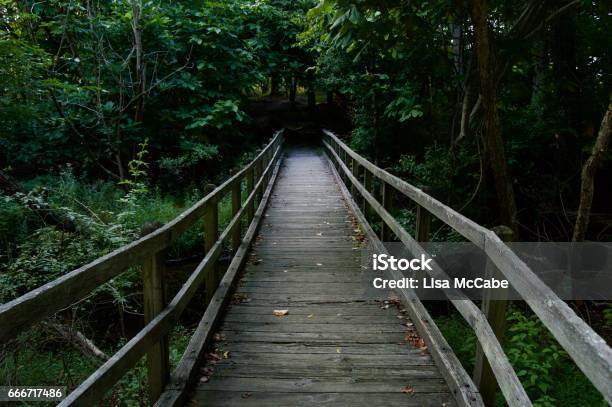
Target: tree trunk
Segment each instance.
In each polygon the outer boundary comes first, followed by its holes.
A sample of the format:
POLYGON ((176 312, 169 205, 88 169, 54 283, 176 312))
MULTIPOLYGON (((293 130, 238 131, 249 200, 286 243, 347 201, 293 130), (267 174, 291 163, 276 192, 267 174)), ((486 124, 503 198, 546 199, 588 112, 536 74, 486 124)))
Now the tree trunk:
POLYGON ((43 325, 49 329, 55 331, 64 340, 75 347, 77 349, 85 356, 104 361, 108 360, 109 357, 101 350, 88 338, 82 333, 72 327, 60 324, 44 322, 43 325))
POLYGON ((471 0, 471 17, 475 34, 475 48, 482 101, 482 106, 484 117, 483 129, 486 153, 493 176, 502 223, 509 227, 518 235, 517 211, 511 176, 507 164, 504 145, 501 133, 501 125, 497 103, 496 58, 494 46, 494 34, 490 29, 487 17, 487 0, 471 0))
POLYGON ((143 120, 145 103, 146 83, 146 75, 143 57, 144 53, 143 51, 141 25, 140 23, 142 8, 139 0, 131 0, 132 12, 132 27, 134 39, 134 46, 136 57, 136 85, 135 92, 137 96, 136 104, 135 121, 140 124, 143 120))
POLYGON ((604 115, 596 141, 592 149, 591 154, 585 163, 582 170, 581 181, 580 203, 577 215, 572 241, 578 242, 584 240, 588 226, 594 192, 594 178, 605 157, 606 152, 609 146, 612 130, 612 93, 606 113, 604 115))

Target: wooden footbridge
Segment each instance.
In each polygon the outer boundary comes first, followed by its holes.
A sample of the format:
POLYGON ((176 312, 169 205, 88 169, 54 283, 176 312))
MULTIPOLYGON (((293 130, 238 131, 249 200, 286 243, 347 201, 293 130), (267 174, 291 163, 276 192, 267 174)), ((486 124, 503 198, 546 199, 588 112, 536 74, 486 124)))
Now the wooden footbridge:
MULTIPOLYGON (((77 302, 105 282, 134 266, 142 268, 146 326, 59 404, 88 406, 99 404, 116 382, 144 356, 147 360, 150 401, 157 406, 190 405, 220 406, 385 405, 493 405, 497 388, 511 407, 532 405, 498 341, 502 336, 505 302, 484 300, 479 308, 470 300, 453 295, 452 303, 476 333, 478 344, 475 372, 465 371, 414 291, 405 289, 389 292, 372 289, 372 273, 360 267, 360 245, 382 252, 386 251, 380 240, 399 239, 415 256, 424 251, 418 242, 427 241, 430 216, 436 217, 482 249, 489 259, 488 271, 504 275, 608 402, 612 402, 612 349, 529 269, 502 241, 508 237, 503 228, 491 232, 459 214, 417 188, 379 168, 351 150, 331 132, 323 131, 321 147, 285 148, 281 130, 252 162, 170 223, 144 237, 0 307, 0 342, 77 302), (164 253, 183 232, 203 217, 206 255, 173 298, 168 298, 164 280, 164 253), (168 332, 176 325, 184 309, 202 286, 206 292, 205 312, 178 365, 170 368, 168 354, 168 332), (414 238, 389 214, 390 207, 398 194, 416 203, 417 229, 414 238), (219 201, 230 194, 233 217, 223 231, 219 232, 219 201), (382 225, 377 237, 364 213, 377 214, 382 225), (233 257, 227 269, 220 268, 218 258, 228 251, 233 257)), ((433 274, 444 275, 444 271, 435 266, 433 274)))

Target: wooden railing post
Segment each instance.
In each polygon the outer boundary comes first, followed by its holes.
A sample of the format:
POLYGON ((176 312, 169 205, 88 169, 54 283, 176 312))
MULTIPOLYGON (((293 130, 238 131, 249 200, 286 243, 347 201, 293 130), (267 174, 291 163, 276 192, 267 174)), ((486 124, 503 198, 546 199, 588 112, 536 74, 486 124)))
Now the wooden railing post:
MULTIPOLYGON (((372 173, 365 168, 364 169, 364 187, 367 191, 371 193, 372 191, 372 173)), ((364 196, 363 203, 362 211, 365 217, 366 215, 367 217, 367 211, 368 205, 367 201, 364 196)))
MULTIPOLYGON (((424 208, 421 205, 417 204, 416 213, 415 235, 414 237, 417 242, 425 243, 430 240, 430 226, 431 222, 430 213, 424 208)), ((423 281, 422 279, 429 277, 427 270, 419 270, 415 272, 415 276, 423 281)), ((424 289, 419 287, 416 291, 417 291, 417 295, 425 294, 424 289)), ((428 188, 422 188, 423 191, 427 193, 429 191, 428 188)))
MULTIPOLYGON (((494 406, 496 392, 498 385, 492 370, 480 344, 478 342, 476 351, 475 362, 473 377, 475 385, 478 387, 484 403, 487 406, 494 406)), ((483 290, 481 308, 498 340, 501 344, 506 328, 506 315, 507 299, 492 299, 492 290, 483 290)), ((513 232, 509 227, 503 226, 499 226, 492 229, 499 237, 503 242, 508 242, 513 240, 513 232)), ((487 263, 485 269, 485 278, 489 278, 494 277, 500 279, 504 277, 490 259, 487 259, 487 263)), ((501 293, 495 297, 501 297, 501 293)))
MULTIPOLYGON (((204 240, 205 252, 208 253, 218 239, 218 202, 213 199, 206 206, 204 217, 204 230, 205 238, 204 240)), ((216 262, 211 267, 205 278, 206 296, 206 304, 209 304, 217 287, 218 279, 216 262)))
MULTIPOLYGON (((270 149, 266 155, 263 166, 262 167, 262 172, 266 168, 271 161, 272 159, 272 149, 270 149)), ((264 181, 262 187, 262 192, 266 188, 269 182, 271 176, 271 172, 267 172, 265 175, 264 181)))
MULTIPOLYGON (((390 213, 392 208, 393 195, 392 188, 386 182, 382 181, 382 192, 381 190, 382 198, 382 205, 386 211, 390 213)), ((380 238, 382 242, 386 242, 390 240, 391 236, 391 231, 383 219, 382 222, 380 234, 380 238)))
MULTIPOLYGON (((416 218, 415 235, 415 239, 419 242, 429 242, 430 225, 431 221, 430 217, 430 213, 420 205, 417 204, 416 218)), ((422 188, 423 192, 429 193, 429 188, 426 187, 422 188)))
MULTIPOLYGON (((254 166, 255 170, 255 183, 257 183, 261 177, 262 173, 262 165, 261 161, 264 157, 262 155, 261 159, 256 161, 254 166)), ((255 207, 257 208, 261 199, 262 194, 262 190, 261 187, 255 195, 254 199, 255 207)))
MULTIPOLYGON (((352 174, 358 181, 359 179, 359 166, 358 162, 354 159, 351 159, 351 164, 352 174)), ((354 200, 355 198, 355 193, 357 190, 354 184, 351 183, 351 188, 350 190, 353 197, 354 200)))
MULTIPOLYGON (((232 187, 231 197, 232 207, 232 218, 237 214, 241 207, 241 193, 242 179, 238 179, 232 187)), ((235 253, 240 245, 241 239, 241 229, 242 223, 239 221, 237 225, 232 233, 232 252, 235 253)))
MULTIPOLYGON (((343 154, 342 159, 343 163, 350 169, 350 165, 348 161, 349 156, 346 150, 342 150, 343 154)), ((342 175, 345 185, 349 186, 349 179, 347 175, 342 171, 342 175)))
MULTIPOLYGON (((246 192, 247 198, 252 193, 254 186, 254 169, 252 167, 246 174, 246 192)), ((254 216, 254 203, 252 199, 247 206, 247 219, 248 219, 247 223, 249 226, 254 216)))
MULTIPOLYGON (((144 319, 146 325, 155 318, 166 306, 166 302, 164 274, 165 251, 162 251, 152 256, 144 262, 142 271, 143 285, 144 319)), ((166 335, 159 340, 159 342, 152 346, 147 354, 147 372, 149 392, 149 402, 152 406, 159 397, 168 381, 170 372, 169 363, 168 336, 166 335)))

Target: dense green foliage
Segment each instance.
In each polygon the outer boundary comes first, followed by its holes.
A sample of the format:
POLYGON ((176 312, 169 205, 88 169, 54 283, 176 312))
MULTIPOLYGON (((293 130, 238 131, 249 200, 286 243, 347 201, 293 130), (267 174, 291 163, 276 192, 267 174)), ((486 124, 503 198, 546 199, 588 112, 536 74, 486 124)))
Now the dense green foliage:
POLYGON ((251 2, 238 0, 221 2, 207 1, 197 5, 186 2, 80 2, 72 0, 54 0, 46 2, 2 2, 3 25, 0 55, 0 76, 3 87, 0 97, 1 143, 0 163, 4 169, 8 164, 16 171, 47 171, 70 161, 80 173, 102 174, 118 179, 127 177, 127 163, 133 158, 138 145, 147 137, 150 141, 150 159, 155 160, 170 182, 195 173, 219 172, 218 163, 229 154, 241 152, 250 139, 240 129, 240 124, 250 120, 242 110, 242 103, 266 87, 270 77, 287 78, 294 70, 297 75, 303 75, 305 53, 293 47, 292 33, 300 29, 293 15, 310 4, 281 1, 251 2), (137 28, 141 36, 140 47, 135 38, 137 28), (139 69, 137 58, 142 58, 143 69, 139 69))
MULTIPOLYGON (((478 85, 474 49, 475 40, 470 18, 470 3, 443 0, 419 2, 365 0, 361 1, 325 0, 309 12, 311 27, 301 36, 302 44, 318 52, 317 76, 321 86, 335 91, 350 104, 354 127, 351 140, 352 146, 379 163, 394 169, 415 183, 431 185, 434 195, 485 224, 499 223, 486 149, 482 112, 477 106, 478 85)), ((498 96, 503 140, 520 211, 521 235, 526 240, 567 240, 571 235, 572 223, 562 211, 577 209, 581 165, 592 145, 610 96, 612 86, 609 32, 612 23, 606 1, 540 2, 520 1, 489 1, 489 15, 497 53, 498 96)), ((608 210, 611 197, 604 190, 596 203, 598 210, 608 210)))

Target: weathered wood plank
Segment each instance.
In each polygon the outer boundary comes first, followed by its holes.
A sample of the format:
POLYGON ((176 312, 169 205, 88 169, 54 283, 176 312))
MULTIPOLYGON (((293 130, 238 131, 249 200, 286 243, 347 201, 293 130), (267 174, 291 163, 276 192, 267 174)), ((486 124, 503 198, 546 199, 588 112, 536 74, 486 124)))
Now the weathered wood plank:
POLYGON ((423 407, 434 407, 446 406, 450 407, 455 405, 451 395, 447 393, 421 393, 409 395, 400 393, 361 393, 357 394, 345 393, 292 393, 274 392, 210 391, 197 391, 188 406, 234 407, 238 405, 264 407, 277 406, 310 407, 314 405, 341 407, 358 407, 363 406, 368 407, 380 405, 382 399, 385 406, 393 407, 397 406, 406 407, 418 406, 423 407))
POLYGON ((388 324, 395 325, 405 323, 403 319, 399 319, 393 316, 386 317, 377 314, 373 315, 345 316, 347 315, 316 315, 313 313, 307 314, 301 314, 294 315, 292 312, 280 320, 280 318, 272 315, 266 314, 254 316, 250 314, 235 313, 231 312, 224 318, 224 322, 229 323, 249 323, 256 322, 262 324, 344 324, 352 326, 355 325, 363 325, 372 323, 379 324, 388 324))
POLYGON ((296 363, 283 366, 279 364, 269 365, 245 365, 230 363, 220 363, 215 366, 215 375, 223 377, 257 377, 280 378, 293 378, 297 379, 307 377, 325 378, 326 377, 351 377, 359 379, 365 379, 375 377, 383 378, 388 377, 396 379, 400 378, 408 382, 412 379, 428 378, 431 379, 441 379, 442 377, 435 366, 418 366, 410 367, 405 365, 398 367, 385 366, 377 367, 358 367, 354 366, 334 367, 316 365, 298 364, 296 363))
MULTIPOLYGON (((291 315, 300 315, 339 316, 378 316, 385 319, 387 315, 396 315, 398 311, 394 308, 380 309, 377 303, 371 304, 365 302, 361 303, 352 303, 350 307, 340 304, 327 303, 321 304, 294 304, 291 309, 291 315)), ((266 305, 250 303, 243 303, 230 305, 229 310, 233 315, 244 314, 257 314, 270 315, 273 305, 266 305)))
MULTIPOLYGON (((219 342, 219 347, 224 350, 235 351, 241 351, 248 352, 252 354, 260 353, 281 354, 305 354, 309 355, 324 354, 330 354, 334 355, 340 353, 347 355, 403 355, 415 353, 415 348, 404 343, 372 344, 344 344, 341 346, 330 344, 288 343, 272 343, 248 342, 239 340, 231 343, 219 342)), ((399 363, 405 363, 401 358, 397 358, 399 363)), ((432 366, 432 370, 439 371, 436 367, 432 366)), ((429 369, 422 366, 420 369, 429 369)))
POLYGON ((443 380, 437 379, 420 378, 409 383, 404 379, 383 378, 366 380, 360 380, 352 378, 303 378, 299 379, 269 378, 217 377, 213 375, 212 379, 198 388, 198 389, 232 391, 282 392, 313 393, 338 392, 357 393, 400 393, 405 386, 410 385, 415 393, 429 393, 446 392, 447 387, 443 380))
MULTIPOLYGON (((336 346, 336 353, 328 354, 295 354, 285 353, 281 354, 267 353, 249 353, 246 347, 245 352, 239 351, 230 351, 228 359, 223 359, 223 363, 230 363, 234 365, 259 365, 276 366, 307 365, 313 367, 332 367, 336 368, 340 366, 349 367, 378 367, 399 368, 409 366, 420 366, 427 365, 434 366, 430 355, 426 355, 421 351, 406 344, 402 345, 410 349, 412 352, 397 354, 380 354, 374 357, 368 354, 346 354, 342 352, 342 346, 336 346)), ((235 348, 232 345, 230 349, 235 348)))
POLYGON ((291 324, 279 322, 273 323, 266 323, 259 321, 234 323, 227 320, 223 325, 225 329, 237 332, 246 331, 251 332, 304 333, 348 333, 352 332, 356 334, 363 333, 375 333, 379 334, 394 333, 406 333, 406 326, 399 323, 394 324, 376 324, 372 323, 366 324, 336 324, 332 323, 324 324, 307 324, 291 323, 291 324))

